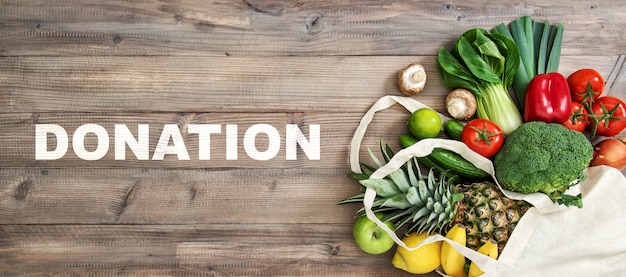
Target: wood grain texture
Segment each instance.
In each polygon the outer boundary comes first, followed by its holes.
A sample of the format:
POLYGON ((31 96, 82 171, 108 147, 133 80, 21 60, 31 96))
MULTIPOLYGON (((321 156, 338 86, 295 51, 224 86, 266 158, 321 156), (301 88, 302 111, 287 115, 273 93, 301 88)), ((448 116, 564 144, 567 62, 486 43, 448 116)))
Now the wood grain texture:
POLYGON ((35 1, 3 0, 2 23, 8 30, 0 44, 3 55, 50 55, 54 56, 93 55, 191 55, 196 56, 319 55, 433 55, 441 45, 448 44, 469 27, 491 28, 495 25, 526 15, 549 19, 567 25, 564 55, 585 55, 591 52, 600 55, 622 54, 625 50, 621 34, 626 23, 622 6, 617 2, 608 0, 591 2, 577 1, 528 2, 500 1, 359 1, 357 5, 351 1, 215 1, 208 3, 201 1, 109 1, 105 4, 94 0, 58 1, 35 1), (601 37, 605 43, 597 43, 596 37, 601 37))
POLYGON ((3 169, 0 173, 0 221, 9 224, 215 224, 224 223, 241 224, 304 223, 337 224, 352 220, 359 205, 337 206, 338 201, 359 193, 359 184, 345 177, 349 171, 345 168, 333 169, 252 169, 240 168, 219 170, 215 169, 177 170, 171 169, 121 168, 87 169, 83 168, 67 169, 44 168, 40 169, 3 169))
MULTIPOLYGON (((240 113, 261 112, 344 111, 347 106, 366 110, 374 99, 385 94, 398 93, 395 77, 397 73, 406 63, 407 59, 424 63, 432 73, 431 96, 425 95, 424 100, 428 101, 443 94, 443 87, 435 77, 435 60, 431 57, 220 57, 116 57, 17 57, 4 59, 1 63, 3 83, 2 95, 10 109, 23 112, 80 111, 94 112, 131 111, 219 112, 240 113)), ((610 65, 614 61, 604 61, 610 65)))
POLYGON ((389 267, 390 252, 381 256, 365 255, 354 245, 350 233, 343 231, 351 226, 343 224, 328 225, 314 224, 235 224, 157 225, 10 225, 0 225, 0 246, 0 261, 5 275, 35 275, 43 272, 47 275, 132 276, 292 276, 412 276, 389 267))
MULTIPOLYGON (((606 77, 606 94, 626 98, 626 43, 626 9, 620 1, 459 1, 261 1, 135 0, 129 1, 69 0, 0 0, 0 276, 409 276, 391 265, 392 252, 377 256, 362 253, 352 240, 352 223, 359 205, 336 206, 337 201, 359 192, 359 184, 347 178, 349 142, 364 112, 382 95, 400 95, 395 80, 398 70, 413 62, 421 62, 429 73, 426 91, 415 98, 445 114, 443 99, 447 92, 438 79, 434 58, 440 46, 449 47, 462 32, 473 27, 489 28, 525 15, 565 25, 560 72, 566 75, 582 67, 596 68, 606 77), (113 138, 114 126, 122 123, 135 133, 138 124, 149 124, 149 153, 153 152, 164 124, 178 125, 191 159, 183 162, 170 154, 162 161, 138 161, 128 149, 126 160, 115 160, 112 142, 108 153, 98 161, 84 161, 70 151, 61 159, 49 161, 35 160, 35 125, 60 124, 71 134, 82 124, 101 124, 113 138), (284 143, 286 124, 297 124, 306 135, 311 124, 321 125, 320 160, 309 160, 300 149, 297 160, 286 160, 284 146, 270 162, 249 159, 241 144, 246 129, 255 124, 274 125, 284 143), (211 137, 211 160, 199 160, 199 135, 187 133, 189 124, 237 124, 238 160, 227 160, 224 131, 211 137)), ((408 113, 399 106, 379 113, 368 129, 361 151, 361 160, 368 161, 366 147, 377 148, 380 138, 397 148, 397 136, 405 132, 408 113)), ((258 148, 265 148, 267 140, 258 138, 258 148)), ((85 146, 96 147, 93 136, 85 146)))
MULTIPOLYGON (((0 101, 7 112, 98 112, 102 113, 119 111, 154 112, 219 112, 236 113, 269 112, 345 112, 348 106, 352 112, 364 113, 377 98, 385 95, 401 95, 395 81, 398 72, 409 63, 416 62, 422 63, 429 74, 425 91, 419 96, 419 100, 444 113, 442 100, 447 92, 438 78, 434 56, 299 57, 85 57, 6 57, 0 61, 0 101)), ((607 79, 607 94, 624 95, 626 87, 623 56, 563 56, 560 68, 564 75, 583 67, 591 67, 600 71, 607 79)))

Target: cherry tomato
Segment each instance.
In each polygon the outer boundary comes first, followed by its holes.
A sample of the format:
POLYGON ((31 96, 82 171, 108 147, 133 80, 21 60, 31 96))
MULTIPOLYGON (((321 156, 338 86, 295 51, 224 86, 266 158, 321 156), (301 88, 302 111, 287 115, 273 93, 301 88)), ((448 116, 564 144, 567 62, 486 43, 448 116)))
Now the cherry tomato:
POLYGON ((586 109, 582 105, 581 103, 572 101, 571 105, 572 107, 572 111, 569 119, 561 123, 563 125, 569 129, 581 132, 585 130, 587 126, 589 121, 588 116, 584 115, 588 113, 586 109))
POLYGON ((601 74, 597 71, 593 69, 588 68, 584 68, 577 71, 568 76, 567 80, 571 95, 572 101, 583 103, 589 101, 590 97, 593 97, 595 99, 599 98, 602 94, 604 87, 604 80, 601 74))
POLYGON ((461 133, 461 141, 465 143, 469 148, 481 155, 488 158, 496 154, 502 146, 504 141, 504 135, 500 127, 490 120, 478 118, 480 119, 474 119, 467 123, 461 133))
POLYGON ((626 103, 618 97, 610 96, 604 96, 599 98, 592 104, 591 111, 595 118, 594 124, 589 124, 588 128, 590 128, 593 135, 608 136, 606 137, 614 136, 622 132, 626 127, 626 103))

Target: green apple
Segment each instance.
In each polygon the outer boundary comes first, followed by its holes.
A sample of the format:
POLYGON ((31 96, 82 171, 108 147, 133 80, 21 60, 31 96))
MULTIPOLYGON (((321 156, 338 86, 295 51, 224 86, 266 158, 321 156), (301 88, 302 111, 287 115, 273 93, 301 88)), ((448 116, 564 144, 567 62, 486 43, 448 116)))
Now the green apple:
MULTIPOLYGON (((370 254, 381 254, 386 252, 392 248, 395 244, 390 235, 386 233, 383 229, 376 225, 376 223, 365 216, 360 216, 355 222, 353 229, 353 237, 358 247, 363 251, 370 254)), ((388 221, 384 224, 391 229, 394 230, 393 223, 388 221)), ((377 213, 376 216, 380 219, 385 215, 381 213, 377 213)))

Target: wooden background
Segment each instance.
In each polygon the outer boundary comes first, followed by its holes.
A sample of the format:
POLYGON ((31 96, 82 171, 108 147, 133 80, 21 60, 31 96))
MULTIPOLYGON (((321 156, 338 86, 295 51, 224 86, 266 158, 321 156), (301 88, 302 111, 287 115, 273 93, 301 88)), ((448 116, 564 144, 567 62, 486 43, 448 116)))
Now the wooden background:
MULTIPOLYGON (((118 1, 80 0, 0 0, 0 265, 1 275, 194 276, 252 275, 257 276, 399 276, 403 273, 390 265, 391 252, 380 256, 365 255, 354 244, 350 235, 356 206, 335 206, 336 202, 359 191, 358 185, 346 177, 349 140, 363 113, 382 95, 400 95, 394 80, 397 71, 411 62, 423 62, 429 73, 427 88, 417 99, 442 112, 445 91, 437 77, 434 56, 440 46, 449 46, 463 32, 472 27, 489 28, 525 15, 565 25, 561 70, 565 75, 585 66, 598 69, 607 79, 607 94, 626 98, 625 55, 626 9, 620 0, 574 1, 370 1, 258 1, 140 0, 118 1), (43 123, 60 124, 71 134, 78 126, 89 123, 100 124, 112 134, 114 124, 125 124, 135 133, 137 124, 150 124, 151 154, 164 124, 179 124, 191 159, 183 162, 170 155, 163 161, 137 161, 130 153, 124 161, 114 159, 112 150, 100 161, 82 161, 70 151, 61 160, 37 161, 34 157, 34 125, 43 123), (240 142, 238 161, 227 161, 224 135, 212 136, 211 160, 199 161, 197 136, 185 133, 187 124, 238 124, 240 141, 247 127, 259 123, 274 125, 284 138, 284 124, 298 124, 306 135, 310 124, 321 125, 321 160, 309 160, 299 151, 297 161, 286 161, 284 147, 271 161, 256 161, 247 157, 240 142)), ((406 129, 402 126, 408 115, 399 107, 380 113, 370 127, 364 144, 375 147, 381 137, 391 142, 406 129)))

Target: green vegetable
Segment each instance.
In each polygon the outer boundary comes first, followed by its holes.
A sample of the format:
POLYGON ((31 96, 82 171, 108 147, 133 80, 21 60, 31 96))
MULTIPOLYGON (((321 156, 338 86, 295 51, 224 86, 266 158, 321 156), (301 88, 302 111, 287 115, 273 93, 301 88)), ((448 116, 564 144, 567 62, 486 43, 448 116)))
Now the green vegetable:
POLYGON ((448 169, 461 177, 473 180, 485 180, 492 179, 490 175, 484 171, 478 168, 464 158, 459 154, 449 150, 441 148, 434 148, 429 156, 437 164, 444 168, 448 169))
MULTIPOLYGON (((432 168, 438 173, 446 171, 452 175, 456 175, 462 178, 472 180, 486 180, 491 179, 490 175, 484 171, 478 168, 460 155, 450 150, 439 148, 434 148, 429 156, 417 158, 419 162, 427 167, 432 168)), ((419 141, 414 137, 407 134, 400 135, 400 143, 403 148, 409 147, 419 141)))
MULTIPOLYGON (((427 168, 431 168, 434 172, 439 174, 444 172, 447 170, 442 167, 438 165, 428 156, 423 156, 425 157, 416 157, 416 158, 419 163, 427 168)), ((402 134, 399 138, 400 146, 401 144, 402 148, 406 148, 418 142, 418 139, 417 139, 411 135, 407 134, 402 134)))
POLYGON ((418 142, 418 139, 411 135, 407 134, 401 134, 399 138, 400 145, 404 148, 407 148, 412 145, 418 142))
POLYGON ((524 102, 524 97, 527 85, 533 77, 539 74, 554 72, 558 72, 561 50, 563 31, 563 27, 561 24, 551 25, 547 19, 544 23, 537 22, 528 16, 524 16, 515 20, 510 23, 510 32, 506 25, 502 23, 495 27, 493 32, 501 34, 513 39, 518 47, 521 61, 519 67, 514 76, 513 85, 519 109, 523 112, 524 102))
POLYGON ((497 179, 502 187, 508 190, 524 193, 542 192, 549 196, 553 201, 568 206, 573 205, 582 207, 581 195, 573 196, 564 194, 567 189, 578 180, 584 176, 584 169, 588 167, 589 163, 593 157, 593 146, 582 133, 568 129, 560 124, 534 121, 525 123, 506 137, 504 145, 495 157, 493 162, 497 179))
POLYGON ((440 78, 445 86, 450 89, 463 88, 472 92, 477 100, 477 116, 494 122, 507 134, 516 129, 522 122, 522 117, 515 103, 509 94, 508 89, 520 64, 519 50, 514 41, 504 35, 495 33, 491 34, 484 29, 476 28, 467 31, 458 39, 450 51, 442 47, 438 52, 437 62, 440 78))
POLYGON ((451 119, 444 123, 444 132, 453 139, 458 140, 462 139, 461 138, 461 133, 464 127, 464 124, 457 120, 451 119))

